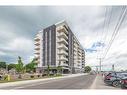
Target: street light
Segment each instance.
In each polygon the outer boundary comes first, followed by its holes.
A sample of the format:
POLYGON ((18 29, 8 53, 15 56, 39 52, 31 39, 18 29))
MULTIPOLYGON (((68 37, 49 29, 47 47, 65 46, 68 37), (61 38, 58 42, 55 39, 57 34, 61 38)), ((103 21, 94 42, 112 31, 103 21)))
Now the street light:
POLYGON ((6 64, 6 72, 8 75, 8 64, 6 64))
POLYGON ((34 65, 35 71, 36 72, 37 65, 34 65))

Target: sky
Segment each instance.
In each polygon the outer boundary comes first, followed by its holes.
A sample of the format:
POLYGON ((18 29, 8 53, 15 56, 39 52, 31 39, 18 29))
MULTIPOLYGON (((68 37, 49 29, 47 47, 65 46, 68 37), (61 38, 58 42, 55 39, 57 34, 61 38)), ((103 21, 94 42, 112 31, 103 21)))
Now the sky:
MULTIPOLYGON (((62 20, 66 20, 66 21, 84 48, 86 52, 86 65, 95 66, 99 65, 99 60, 96 58, 103 57, 104 52, 108 45, 115 27, 119 20, 118 20, 122 12, 122 6, 0 6, 0 61, 5 61, 8 63, 16 63, 18 58, 16 57, 21 56, 25 64, 29 63, 31 59, 34 55, 34 38, 37 33, 44 28, 56 23, 62 20)), ((126 33, 127 27, 127 17, 125 16, 124 20, 121 25, 118 33, 106 57, 102 63, 102 64, 106 66, 101 67, 105 70, 110 70, 113 63, 114 65, 115 63, 115 68, 116 70, 127 69, 127 40, 126 42, 127 35, 127 31, 126 33)))

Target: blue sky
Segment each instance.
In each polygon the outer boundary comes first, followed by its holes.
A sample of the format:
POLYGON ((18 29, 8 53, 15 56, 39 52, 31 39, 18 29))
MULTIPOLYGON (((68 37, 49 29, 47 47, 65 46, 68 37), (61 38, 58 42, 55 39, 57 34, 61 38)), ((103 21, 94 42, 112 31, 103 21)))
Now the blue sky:
POLYGON ((100 42, 94 42, 91 47, 87 49, 86 47, 85 50, 88 54, 89 53, 98 52, 98 48, 102 48, 106 45, 104 43, 100 42))
MULTIPOLYGON (((15 6, 11 7, 7 6, 1 6, 0 9, 0 59, 1 61, 5 61, 9 63, 16 63, 17 61, 17 57, 20 56, 23 58, 25 64, 29 62, 29 61, 34 55, 34 38, 38 31, 39 31, 46 27, 58 22, 62 20, 66 20, 72 30, 79 40, 86 51, 86 64, 89 65, 98 65, 98 60, 97 62, 96 58, 101 47, 102 51, 103 50, 107 47, 108 43, 109 38, 110 39, 113 32, 114 27, 118 20, 121 10, 121 6, 113 6, 115 7, 107 6, 109 7, 103 6, 60 6, 28 6, 19 6, 21 7, 15 6), (102 41, 107 33, 106 41, 102 41), (105 14, 107 10, 107 14, 105 16, 105 14), (107 21, 105 25, 104 24, 105 21, 107 21), (110 23, 107 22, 109 21, 110 23)), ((127 47, 126 37, 127 33, 125 31, 127 30, 126 27, 127 22, 126 21, 126 17, 121 27, 119 35, 111 48, 111 49, 108 54, 106 59, 103 64, 112 64, 117 62, 118 66, 122 66, 118 64, 122 62, 124 65, 127 58, 125 56, 127 52, 126 45, 127 47)), ((100 55, 104 54, 101 50, 100 55)))

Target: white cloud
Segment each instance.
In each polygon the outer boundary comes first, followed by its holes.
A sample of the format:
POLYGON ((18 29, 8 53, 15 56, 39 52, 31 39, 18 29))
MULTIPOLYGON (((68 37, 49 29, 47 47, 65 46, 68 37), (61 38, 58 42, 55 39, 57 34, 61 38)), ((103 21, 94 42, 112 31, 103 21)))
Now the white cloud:
POLYGON ((7 21, 2 20, 4 21, 1 20, 0 23, 0 38, 5 40, 8 39, 6 40, 11 39, 17 36, 16 35, 14 32, 17 28, 18 27, 15 27, 15 24, 7 21))
MULTIPOLYGON (((21 56, 22 57, 24 62, 27 63, 31 60, 32 59, 30 59, 34 52, 33 47, 34 49, 34 44, 32 40, 31 39, 23 38, 14 38, 14 39, 8 42, 9 43, 0 48, 2 50, 4 50, 0 52, 0 56, 10 56, 16 58, 19 56, 21 56)), ((14 62, 17 61, 16 59, 14 62)))
POLYGON ((5 56, 7 54, 5 53, 1 51, 0 50, 0 55, 5 56))
POLYGON ((32 40, 24 38, 15 38, 15 39, 11 41, 8 45, 8 49, 22 52, 26 52, 26 53, 30 51, 31 51, 31 47, 35 46, 34 45, 32 40))

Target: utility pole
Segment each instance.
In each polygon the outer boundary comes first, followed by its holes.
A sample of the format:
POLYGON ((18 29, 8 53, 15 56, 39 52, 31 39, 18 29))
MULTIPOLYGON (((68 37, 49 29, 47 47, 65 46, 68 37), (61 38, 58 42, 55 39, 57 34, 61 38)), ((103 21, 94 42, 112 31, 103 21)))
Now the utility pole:
POLYGON ((102 58, 97 58, 99 61, 99 65, 100 69, 99 67, 100 70, 99 70, 101 73, 101 68, 102 64, 101 66, 102 60, 102 58))
POLYGON ((8 64, 6 64, 6 72, 8 75, 8 64))
POLYGON ((100 63, 99 61, 100 65, 100 73, 101 71, 101 58, 99 58, 100 63))
POLYGON ((96 66, 96 72, 98 72, 98 66, 96 66))
POLYGON ((112 66, 112 71, 116 70, 115 69, 114 63, 112 66))

